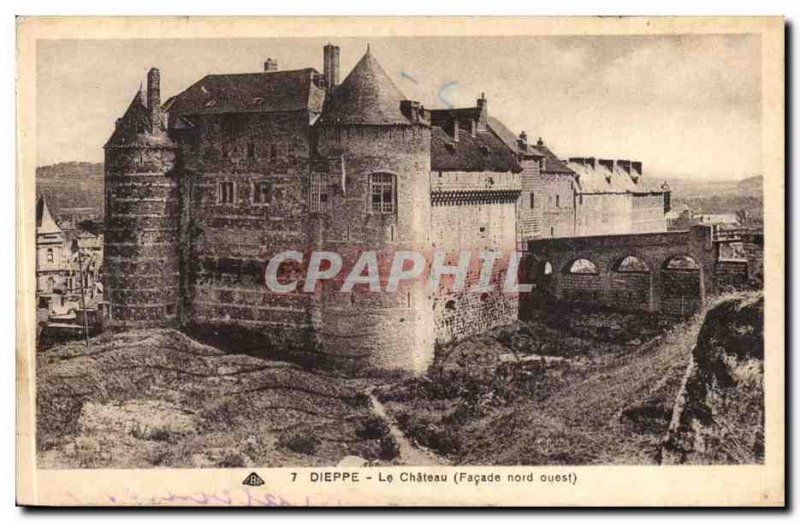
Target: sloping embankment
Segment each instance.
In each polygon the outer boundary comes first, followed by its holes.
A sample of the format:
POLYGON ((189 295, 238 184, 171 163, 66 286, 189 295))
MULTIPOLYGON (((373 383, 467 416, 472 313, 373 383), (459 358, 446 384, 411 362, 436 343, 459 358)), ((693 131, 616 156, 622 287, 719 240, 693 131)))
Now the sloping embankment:
POLYGON ((764 361, 763 318, 764 301, 762 292, 735 294, 720 302, 708 311, 698 337, 686 375, 674 409, 672 421, 660 448, 660 455, 662 463, 729 464, 762 463, 764 454, 764 404, 763 365, 764 361))
POLYGON ((221 467, 335 465, 345 456, 390 460, 396 453, 396 446, 384 422, 371 413, 368 396, 351 384, 307 371, 289 363, 264 360, 247 355, 229 353, 201 344, 174 330, 161 329, 130 332, 94 339, 88 349, 76 341, 37 354, 37 441, 40 467, 60 468, 221 467))

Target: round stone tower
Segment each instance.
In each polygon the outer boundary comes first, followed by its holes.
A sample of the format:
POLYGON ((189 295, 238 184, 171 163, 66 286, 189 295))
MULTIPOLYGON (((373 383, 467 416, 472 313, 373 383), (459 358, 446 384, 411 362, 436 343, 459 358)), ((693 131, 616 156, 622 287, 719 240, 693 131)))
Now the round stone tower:
POLYGON ((178 314, 179 294, 178 232, 179 214, 178 182, 175 173, 176 146, 167 135, 160 99, 159 70, 154 68, 148 73, 146 94, 139 90, 122 118, 117 120, 115 130, 105 146, 105 203, 104 276, 105 294, 111 305, 112 326, 122 327, 167 324, 175 320, 178 314))
POLYGON ((349 272, 364 252, 376 252, 381 277, 379 293, 365 284, 358 284, 349 292, 341 292, 341 282, 319 291, 320 338, 323 349, 331 355, 367 363, 373 367, 402 370, 417 373, 424 371, 433 358, 434 329, 431 294, 423 277, 401 282, 397 288, 387 288, 387 277, 395 252, 414 252, 428 260, 430 251, 430 126, 420 105, 405 99, 375 58, 368 51, 343 82, 328 93, 320 118, 315 126, 317 154, 328 167, 324 174, 317 173, 312 165, 312 183, 321 176, 327 176, 327 186, 334 189, 328 204, 311 216, 317 230, 312 235, 312 249, 338 252, 343 258, 343 273, 349 272))

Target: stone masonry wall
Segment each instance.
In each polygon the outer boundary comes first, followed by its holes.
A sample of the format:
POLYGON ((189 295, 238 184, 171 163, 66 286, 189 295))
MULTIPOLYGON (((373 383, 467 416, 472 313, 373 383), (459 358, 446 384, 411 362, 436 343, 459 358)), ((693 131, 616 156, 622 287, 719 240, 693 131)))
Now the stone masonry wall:
POLYGON ((235 326, 265 333, 276 332, 276 337, 284 341, 286 330, 310 330, 310 297, 304 294, 281 294, 270 291, 262 280, 264 266, 273 255, 286 250, 305 250, 308 244, 306 220, 307 200, 304 190, 310 153, 307 111, 293 113, 224 115, 211 115, 195 118, 195 130, 179 139, 185 159, 182 190, 187 203, 183 238, 188 275, 185 279, 188 308, 185 320, 197 325, 235 326), (233 201, 222 201, 222 184, 233 188, 233 201), (260 201, 254 196, 257 189, 261 190, 260 201))
MULTIPOLYGON (((509 256, 514 254, 516 249, 515 215, 520 183, 519 174, 510 173, 445 172, 443 185, 456 193, 459 189, 483 185, 492 187, 497 190, 487 190, 471 199, 448 201, 446 195, 438 195, 431 209, 431 237, 434 248, 448 253, 447 262, 452 265, 457 263, 459 252, 471 252, 472 257, 468 274, 464 288, 459 291, 451 287, 452 278, 443 278, 441 288, 432 305, 436 327, 436 339, 439 344, 458 340, 516 320, 518 316, 518 294, 502 292, 509 256), (495 263, 491 281, 495 287, 493 291, 474 291, 479 285, 481 267, 478 256, 480 251, 496 251, 501 255, 495 263), (487 183, 488 178, 492 178, 494 183, 487 183)), ((438 173, 433 173, 434 179, 438 180, 438 173)))
POLYGON ((116 326, 123 326, 134 322, 140 325, 165 323, 176 319, 179 300, 179 277, 177 227, 179 210, 178 185, 173 168, 175 161, 175 149, 164 145, 162 140, 150 147, 144 137, 136 147, 107 148, 105 158, 106 214, 106 228, 104 236, 104 278, 106 294, 112 304, 111 314, 116 326))

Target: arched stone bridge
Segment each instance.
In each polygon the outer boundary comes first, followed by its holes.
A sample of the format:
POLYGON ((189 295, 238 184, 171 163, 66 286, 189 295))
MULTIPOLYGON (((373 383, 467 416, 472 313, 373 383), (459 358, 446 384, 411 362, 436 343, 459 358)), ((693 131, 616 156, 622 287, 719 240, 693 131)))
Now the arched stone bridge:
POLYGON ((690 315, 701 307, 707 296, 718 291, 715 274, 719 260, 719 249, 712 226, 696 226, 689 230, 673 232, 547 239, 529 241, 525 246, 526 270, 523 278, 535 285, 530 300, 552 300, 587 303, 629 311, 639 311, 677 315, 690 315))

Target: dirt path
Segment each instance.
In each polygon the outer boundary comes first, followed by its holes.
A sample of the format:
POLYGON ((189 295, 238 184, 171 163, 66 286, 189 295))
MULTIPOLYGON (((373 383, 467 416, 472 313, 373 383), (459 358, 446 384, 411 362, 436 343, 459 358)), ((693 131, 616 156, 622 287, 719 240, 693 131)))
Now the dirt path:
POLYGON ((386 411, 382 403, 375 397, 372 386, 366 390, 371 403, 371 408, 374 413, 386 422, 392 435, 397 443, 399 448, 399 455, 397 461, 399 465, 422 466, 441 466, 450 465, 449 461, 443 457, 437 455, 425 448, 422 448, 408 439, 399 428, 394 420, 386 411))

